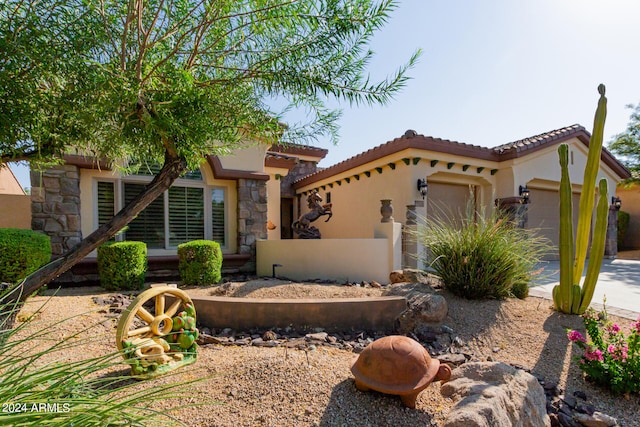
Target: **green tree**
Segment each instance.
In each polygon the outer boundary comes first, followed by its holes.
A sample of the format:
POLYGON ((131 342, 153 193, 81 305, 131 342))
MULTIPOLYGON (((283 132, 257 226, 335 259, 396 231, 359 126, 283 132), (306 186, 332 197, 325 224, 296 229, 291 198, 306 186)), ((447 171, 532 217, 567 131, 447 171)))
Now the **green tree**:
POLYGON ((328 107, 331 99, 356 104, 386 104, 407 81, 406 73, 419 57, 419 51, 388 78, 372 83, 366 71, 373 54, 367 47, 372 35, 383 26, 396 5, 392 0, 6 0, 0 4, 0 130, 0 162, 29 161, 33 168, 59 161, 64 153, 73 149, 115 163, 122 159, 159 162, 163 167, 146 188, 109 221, 60 258, 28 277, 19 289, 26 296, 57 277, 122 228, 174 182, 183 173, 200 165, 205 154, 224 155, 244 141, 283 142, 304 142, 324 134, 336 141, 339 111, 328 107), (305 110, 309 121, 298 126, 282 126, 281 119, 288 109, 305 110), (268 104, 275 99, 288 105, 281 111, 274 111, 268 104))
POLYGON ((622 161, 631 172, 633 176, 627 181, 640 182, 640 102, 637 106, 630 105, 626 106, 632 110, 630 120, 625 131, 615 136, 610 143, 609 148, 612 152, 622 157, 622 161))

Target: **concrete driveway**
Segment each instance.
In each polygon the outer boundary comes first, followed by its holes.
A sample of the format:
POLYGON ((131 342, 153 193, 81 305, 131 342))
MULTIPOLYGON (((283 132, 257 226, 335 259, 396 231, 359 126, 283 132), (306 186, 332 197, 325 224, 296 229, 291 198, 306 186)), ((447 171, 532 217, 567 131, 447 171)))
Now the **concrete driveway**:
MULTIPOLYGON (((606 297, 606 305, 608 313, 636 320, 640 312, 640 260, 634 259, 608 259, 603 261, 598 281, 595 290, 591 306, 596 309, 600 309, 606 297)), ((539 265, 543 270, 531 285, 530 295, 551 299, 552 288, 559 283, 559 261, 547 261, 539 265)))

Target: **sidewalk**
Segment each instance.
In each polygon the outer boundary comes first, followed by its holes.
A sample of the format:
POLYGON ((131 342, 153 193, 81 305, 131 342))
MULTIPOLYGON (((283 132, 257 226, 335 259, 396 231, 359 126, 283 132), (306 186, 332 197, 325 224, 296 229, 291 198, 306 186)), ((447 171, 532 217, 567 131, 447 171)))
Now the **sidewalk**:
MULTIPOLYGON (((591 307, 597 310, 602 309, 602 305, 606 296, 606 307, 608 313, 622 317, 636 320, 640 313, 640 260, 620 259, 608 259, 603 262, 592 300, 591 307)), ((553 287, 559 283, 559 261, 549 261, 539 264, 540 268, 544 269, 541 275, 531 284, 530 295, 550 299, 553 287)))

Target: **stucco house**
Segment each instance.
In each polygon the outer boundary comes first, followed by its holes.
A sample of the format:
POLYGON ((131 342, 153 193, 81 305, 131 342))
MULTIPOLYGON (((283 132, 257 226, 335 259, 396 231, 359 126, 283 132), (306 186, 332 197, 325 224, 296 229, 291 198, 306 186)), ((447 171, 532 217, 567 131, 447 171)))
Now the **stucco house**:
MULTIPOLYGON (((570 145, 570 168, 576 208, 588 149, 589 134, 582 126, 575 125, 492 148, 482 147, 420 135, 410 130, 400 137, 330 167, 320 169, 317 163, 326 156, 328 150, 306 146, 278 146, 250 145, 224 157, 209 156, 199 169, 186 175, 135 219, 118 239, 141 240, 148 244, 150 277, 175 274, 177 267, 176 245, 185 241, 202 238, 219 241, 224 253, 223 269, 228 272, 256 272, 256 241, 294 239, 291 223, 307 211, 306 196, 314 189, 334 208, 331 221, 317 223, 324 239, 351 238, 373 238, 373 225, 380 222, 380 203, 384 198, 392 201, 395 221, 406 225, 408 209, 422 218, 447 209, 454 213, 463 209, 472 193, 474 206, 493 209, 496 204, 505 207, 526 208, 527 220, 524 226, 539 228, 553 241, 557 241, 559 169, 556 149, 563 141, 570 145), (528 203, 524 203, 520 188, 529 190, 528 203)), ((54 256, 62 254, 89 234, 118 210, 152 178, 150 174, 123 175, 90 158, 70 154, 65 158, 66 164, 40 173, 32 173, 32 228, 51 235, 54 256)), ((607 151, 603 150, 599 176, 608 180, 612 196, 616 183, 629 176, 629 171, 607 151)), ((61 280, 66 281, 96 280, 95 254, 91 254, 61 280)))
MULTIPOLYGON (((573 189, 574 219, 577 219, 578 205, 588 150, 590 134, 581 125, 573 125, 491 148, 477 146, 421 135, 410 129, 402 136, 325 169, 319 170, 295 181, 293 186, 297 194, 303 196, 316 189, 325 199, 333 204, 333 218, 320 226, 323 238, 343 238, 370 237, 372 231, 370 224, 380 221, 380 204, 383 199, 392 199, 394 220, 405 224, 408 210, 414 210, 418 217, 427 218, 443 213, 455 216, 463 213, 470 197, 476 209, 493 209, 496 205, 518 210, 524 214, 525 227, 537 229, 554 243, 558 240, 560 171, 557 148, 560 143, 567 143, 570 149, 569 166, 573 189)), ((607 150, 603 148, 598 179, 604 178, 608 181, 610 197, 615 194, 617 183, 629 176, 629 171, 607 150)), ((300 204, 303 213, 306 207, 300 204)))

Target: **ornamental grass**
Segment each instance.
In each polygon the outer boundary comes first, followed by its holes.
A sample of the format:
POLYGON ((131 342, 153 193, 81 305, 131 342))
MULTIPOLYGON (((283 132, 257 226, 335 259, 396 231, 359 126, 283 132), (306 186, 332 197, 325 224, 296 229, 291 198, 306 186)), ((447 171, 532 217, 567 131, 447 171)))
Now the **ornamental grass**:
POLYGON ((426 248, 425 261, 442 278, 445 288, 457 296, 469 299, 486 299, 491 298, 502 299, 512 296, 524 298, 528 295, 528 286, 536 272, 535 267, 550 250, 549 240, 538 234, 537 230, 519 228, 517 218, 510 217, 504 212, 496 209, 491 215, 485 215, 484 210, 477 212, 472 204, 468 204, 463 213, 454 216, 452 212, 445 214, 442 208, 434 218, 428 218, 418 232, 418 237, 426 248))

